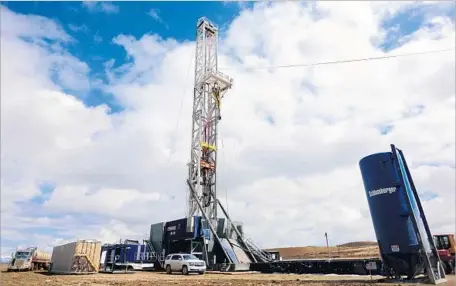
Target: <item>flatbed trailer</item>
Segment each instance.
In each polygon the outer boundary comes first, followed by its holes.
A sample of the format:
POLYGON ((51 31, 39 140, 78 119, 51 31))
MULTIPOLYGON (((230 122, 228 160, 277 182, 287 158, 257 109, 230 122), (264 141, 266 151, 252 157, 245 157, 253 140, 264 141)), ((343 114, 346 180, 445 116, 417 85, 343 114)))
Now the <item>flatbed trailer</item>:
POLYGON ((378 258, 334 258, 330 259, 301 259, 285 260, 263 263, 252 263, 250 266, 250 271, 256 271, 264 273, 283 273, 306 274, 328 274, 351 275, 382 275, 382 261, 378 258), (368 264, 377 266, 374 269, 368 270, 368 264))

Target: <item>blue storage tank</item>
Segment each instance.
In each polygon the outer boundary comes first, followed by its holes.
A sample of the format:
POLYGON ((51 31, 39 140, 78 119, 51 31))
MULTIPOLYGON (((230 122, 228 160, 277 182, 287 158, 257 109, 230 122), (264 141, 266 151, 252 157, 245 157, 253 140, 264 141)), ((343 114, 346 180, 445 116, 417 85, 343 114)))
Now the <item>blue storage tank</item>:
MULTIPOLYGON (((397 152, 394 157, 392 152, 384 152, 371 155, 363 158, 359 163, 370 211, 381 255, 388 272, 393 275, 407 275, 410 279, 424 270, 424 262, 417 234, 413 221, 413 215, 417 218, 417 225, 422 238, 425 234, 423 224, 405 168, 403 159, 397 152)), ((428 249, 429 245, 425 248, 428 249)))

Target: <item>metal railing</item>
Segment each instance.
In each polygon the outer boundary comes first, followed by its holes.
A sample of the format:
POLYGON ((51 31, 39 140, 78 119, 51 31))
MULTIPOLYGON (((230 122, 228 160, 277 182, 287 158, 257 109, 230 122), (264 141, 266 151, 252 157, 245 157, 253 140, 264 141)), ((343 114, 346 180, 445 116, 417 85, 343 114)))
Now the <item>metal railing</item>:
POLYGON ((261 262, 268 262, 273 260, 272 257, 272 255, 264 251, 256 245, 252 239, 248 237, 244 236, 243 235, 243 239, 252 253, 253 254, 260 258, 261 262))
POLYGON ((141 252, 135 254, 135 260, 140 261, 163 261, 165 260, 165 256, 162 254, 161 254, 154 252, 141 252))

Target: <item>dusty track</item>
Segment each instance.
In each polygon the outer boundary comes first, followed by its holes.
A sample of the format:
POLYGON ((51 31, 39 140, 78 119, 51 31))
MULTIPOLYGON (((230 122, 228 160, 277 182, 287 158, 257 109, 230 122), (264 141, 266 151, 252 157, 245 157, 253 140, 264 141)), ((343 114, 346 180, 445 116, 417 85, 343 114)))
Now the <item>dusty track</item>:
MULTIPOLYGON (((184 276, 179 274, 171 275, 167 275, 163 273, 145 272, 139 272, 132 274, 103 274, 81 275, 48 275, 47 273, 29 272, 2 272, 0 275, 0 281, 2 286, 19 285, 53 286, 57 285, 82 286, 121 285, 131 286, 160 285, 222 285, 239 286, 244 285, 248 286, 271 285, 311 285, 318 286, 329 285, 334 286, 338 285, 355 286, 372 285, 369 277, 355 276, 313 275, 262 274, 234 275, 219 275, 213 274, 184 276)), ((454 276, 451 276, 447 285, 456 286, 454 276)), ((374 283, 377 285, 398 285, 396 284, 388 284, 374 283)))

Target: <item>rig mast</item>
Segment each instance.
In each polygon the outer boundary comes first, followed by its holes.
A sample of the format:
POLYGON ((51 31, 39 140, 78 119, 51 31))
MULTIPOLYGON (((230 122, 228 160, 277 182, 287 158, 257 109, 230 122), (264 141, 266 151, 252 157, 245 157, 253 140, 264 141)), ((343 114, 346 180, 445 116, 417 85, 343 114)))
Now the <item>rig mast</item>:
POLYGON ((227 90, 231 88, 233 80, 227 76, 218 71, 218 57, 217 53, 218 43, 218 27, 207 19, 203 17, 198 20, 197 24, 194 89, 192 124, 191 157, 189 168, 188 180, 190 185, 188 196, 188 211, 187 216, 203 215, 201 209, 204 211, 205 215, 208 219, 216 221, 217 217, 216 175, 217 161, 217 125, 219 120, 221 120, 220 111, 220 103, 227 90))

